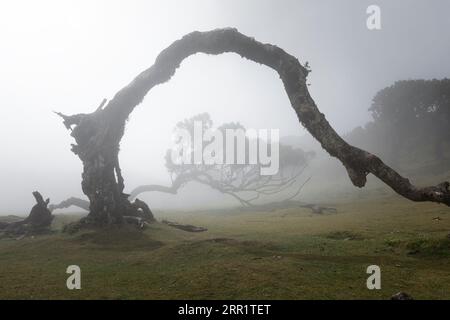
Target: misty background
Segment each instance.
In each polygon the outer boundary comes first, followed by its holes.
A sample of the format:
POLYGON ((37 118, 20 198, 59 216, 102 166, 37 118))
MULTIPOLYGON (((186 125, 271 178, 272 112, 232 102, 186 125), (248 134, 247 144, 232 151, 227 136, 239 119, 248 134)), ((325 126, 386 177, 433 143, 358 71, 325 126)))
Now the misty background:
MULTIPOLYGON (((333 127, 342 135, 371 120, 368 109, 376 92, 398 80, 444 78, 450 75, 450 42, 447 36, 450 25, 450 3, 444 0, 422 1, 320 1, 274 0, 118 1, 54 0, 0 2, 0 89, 1 112, 0 139, 1 152, 0 163, 0 213, 27 214, 34 201, 30 193, 36 189, 55 203, 73 195, 81 198, 81 162, 70 150, 72 139, 53 110, 69 114, 93 112, 103 98, 110 98, 142 71, 152 65, 160 51, 188 32, 235 26, 239 31, 260 41, 275 44, 311 66, 312 72, 308 78, 312 96, 333 127), (382 30, 371 31, 366 28, 366 7, 374 3, 381 7, 382 30)), ((171 142, 173 129, 178 121, 206 111, 216 123, 239 121, 247 128, 262 129, 280 129, 280 135, 288 138, 304 136, 305 148, 311 147, 309 135, 300 125, 290 105, 278 76, 270 69, 242 59, 235 54, 217 56, 197 55, 186 60, 171 81, 152 90, 141 105, 132 113, 121 146, 120 158, 127 192, 141 184, 171 184, 164 165, 164 155, 171 142)), ((193 189, 185 188, 179 195, 151 194, 141 197, 152 207, 180 208, 186 205, 206 207, 223 200, 224 196, 210 191, 206 186, 193 189)), ((315 164, 309 174, 319 174, 321 165, 315 164)), ((346 177, 342 167, 339 176, 346 177)), ((309 190, 320 190, 320 185, 309 190)))

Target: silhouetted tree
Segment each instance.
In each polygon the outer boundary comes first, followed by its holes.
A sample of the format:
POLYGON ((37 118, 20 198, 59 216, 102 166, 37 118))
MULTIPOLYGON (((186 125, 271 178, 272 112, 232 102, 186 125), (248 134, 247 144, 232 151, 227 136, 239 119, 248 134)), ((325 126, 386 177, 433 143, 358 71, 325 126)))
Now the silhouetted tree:
POLYGON ((389 158, 391 162, 397 164, 402 155, 411 159, 418 152, 430 154, 436 161, 443 163, 446 159, 445 151, 450 149, 450 78, 441 80, 418 80, 398 81, 393 85, 383 89, 375 95, 372 105, 369 109, 372 113, 373 121, 367 124, 365 128, 357 128, 347 137, 352 141, 359 141, 359 145, 366 145, 377 149, 389 158))
POLYGON ((365 186, 367 174, 371 173, 378 177, 404 197, 414 201, 431 201, 450 205, 449 183, 445 182, 438 185, 424 188, 418 188, 385 164, 375 155, 350 145, 339 136, 316 106, 308 91, 306 81, 308 70, 300 64, 297 59, 276 46, 259 42, 240 33, 235 29, 219 29, 207 32, 193 32, 176 41, 160 53, 153 66, 141 73, 128 85, 117 93, 111 101, 103 108, 103 104, 93 113, 68 116, 60 114, 76 143, 71 148, 83 163, 82 188, 90 202, 90 213, 81 224, 105 224, 120 223, 124 221, 124 216, 131 216, 139 214, 124 192, 124 183, 119 162, 119 146, 124 132, 126 121, 136 106, 141 103, 145 96, 154 86, 169 81, 184 59, 197 53, 218 54, 233 52, 255 62, 263 64, 273 69, 279 74, 292 106, 300 121, 330 155, 339 159, 344 165, 353 184, 359 187, 365 186))
MULTIPOLYGON (((302 149, 279 143, 279 171, 273 175, 261 175, 261 164, 250 164, 249 147, 250 143, 257 145, 267 142, 258 137, 252 140, 245 136, 245 164, 227 164, 223 154, 221 164, 194 164, 194 122, 200 123, 204 131, 213 129, 213 122, 208 113, 203 113, 178 123, 175 130, 185 130, 189 133, 191 140, 185 151, 190 155, 190 163, 175 164, 172 159, 173 149, 169 149, 166 154, 166 166, 172 182, 171 186, 151 185, 143 185, 136 188, 130 193, 130 200, 142 193, 155 191, 175 194, 184 186, 191 182, 196 182, 210 187, 239 201, 243 206, 251 206, 252 202, 264 196, 273 195, 294 189, 294 195, 298 195, 303 185, 298 186, 298 181, 308 162, 315 155, 311 152, 304 152, 302 149)), ((217 128, 223 138, 222 145, 226 146, 226 129, 245 131, 245 127, 238 123, 226 123, 217 128)), ((208 145, 206 142, 199 151, 203 154, 208 145)), ((237 154, 238 143, 234 143, 234 154, 237 154)))

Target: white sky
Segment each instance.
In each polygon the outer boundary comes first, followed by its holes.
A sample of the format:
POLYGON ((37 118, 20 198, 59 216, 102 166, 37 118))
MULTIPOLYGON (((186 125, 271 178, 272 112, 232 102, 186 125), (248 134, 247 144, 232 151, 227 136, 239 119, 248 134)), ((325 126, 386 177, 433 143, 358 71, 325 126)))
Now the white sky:
MULTIPOLYGON (((0 0, 0 95, 1 115, 0 138, 1 153, 0 162, 0 213, 28 210, 33 201, 31 193, 35 188, 56 202, 73 195, 80 196, 81 162, 70 151, 71 138, 52 109, 68 114, 93 111, 104 98, 110 98, 139 73, 150 66, 159 52, 175 40, 194 30, 202 31, 222 27, 237 27, 240 31, 261 41, 276 44, 303 61, 309 61, 313 70, 309 79, 311 92, 319 107, 339 132, 344 133, 370 119, 367 111, 374 93, 399 79, 445 77, 450 75, 450 44, 448 38, 450 27, 450 2, 444 0, 424 1, 354 1, 197 0, 171 1, 113 0, 0 0), (379 4, 382 12, 382 31, 367 31, 365 21, 368 4, 379 4)), ((122 144, 121 160, 128 190, 142 183, 168 183, 162 160, 176 122, 201 112, 209 112, 216 124, 236 120, 251 128, 278 128, 282 135, 304 135, 277 76, 273 71, 230 54, 217 57, 199 55, 188 59, 170 82, 151 91, 144 102, 133 113, 122 144)))

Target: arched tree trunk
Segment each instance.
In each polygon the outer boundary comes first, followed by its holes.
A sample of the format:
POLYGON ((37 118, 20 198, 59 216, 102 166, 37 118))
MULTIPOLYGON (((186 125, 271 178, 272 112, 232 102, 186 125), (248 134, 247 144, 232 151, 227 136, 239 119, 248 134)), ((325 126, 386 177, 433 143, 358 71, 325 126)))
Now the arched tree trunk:
POLYGON ((345 167, 353 184, 362 188, 366 182, 366 176, 370 173, 374 174, 402 196, 414 201, 431 201, 450 205, 449 183, 445 182, 438 185, 424 188, 417 188, 374 155, 350 145, 343 140, 330 125, 323 114, 319 111, 307 89, 306 78, 309 71, 300 64, 298 60, 280 48, 269 44, 264 44, 242 34, 235 29, 218 29, 207 32, 193 32, 176 41, 160 53, 153 66, 141 73, 127 86, 118 92, 110 102, 102 109, 104 102, 94 113, 69 116, 61 115, 67 128, 73 129, 72 134, 77 144, 72 149, 80 158, 84 165, 82 188, 90 201, 89 221, 97 224, 119 223, 123 221, 123 216, 132 214, 135 210, 124 193, 124 183, 121 173, 118 157, 120 141, 124 133, 126 120, 135 107, 141 103, 147 93, 155 86, 169 80, 184 59, 196 53, 217 54, 232 52, 255 62, 263 64, 275 70, 280 76, 293 108, 302 124, 321 144, 330 155, 339 159, 345 167))

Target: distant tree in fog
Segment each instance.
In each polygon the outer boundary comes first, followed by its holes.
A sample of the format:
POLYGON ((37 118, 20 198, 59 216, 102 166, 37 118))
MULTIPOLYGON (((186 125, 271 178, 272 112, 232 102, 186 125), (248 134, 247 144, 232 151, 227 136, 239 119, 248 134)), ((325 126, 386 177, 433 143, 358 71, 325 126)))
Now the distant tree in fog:
POLYGON ((450 78, 441 80, 416 80, 398 81, 393 85, 383 89, 376 94, 370 109, 373 120, 363 128, 359 127, 352 131, 347 137, 351 141, 377 150, 388 157, 392 163, 397 164, 402 157, 413 158, 419 153, 428 154, 439 163, 444 163, 450 152, 450 78))
MULTIPOLYGON (((136 188, 131 192, 130 200, 136 198, 139 194, 147 192, 163 192, 175 194, 188 183, 195 182, 208 186, 213 189, 236 199, 244 206, 250 206, 252 202, 266 196, 288 192, 292 193, 286 197, 292 198, 298 194, 303 184, 299 185, 299 178, 310 160, 314 157, 314 153, 306 152, 299 148, 294 148, 289 145, 279 144, 279 169, 276 175, 261 175, 261 164, 215 164, 175 164, 172 159, 173 149, 166 150, 165 165, 172 182, 170 186, 154 185, 143 185, 136 188)), ((213 123, 209 114, 203 113, 192 117, 178 123, 175 129, 186 129, 192 138, 194 135, 194 123, 200 121, 204 130, 212 129, 213 123)), ((238 129, 245 130, 244 126, 237 122, 224 124, 217 128, 225 139, 227 129, 238 129)), ((194 152, 194 142, 189 145, 191 157, 194 152)), ((248 147, 251 141, 247 136, 244 145, 248 147)), ((250 158, 246 147, 246 161, 250 158)), ((223 141, 224 147, 227 142, 223 141)), ((207 145, 203 145, 204 150, 207 145)))

